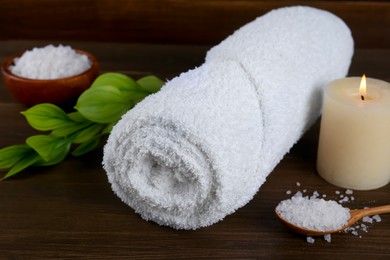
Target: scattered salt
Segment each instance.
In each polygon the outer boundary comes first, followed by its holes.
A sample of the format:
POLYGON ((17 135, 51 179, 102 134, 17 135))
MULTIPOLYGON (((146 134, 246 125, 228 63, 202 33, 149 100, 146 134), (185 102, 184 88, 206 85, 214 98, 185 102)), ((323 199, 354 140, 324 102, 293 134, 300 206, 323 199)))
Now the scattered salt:
POLYGON ((368 223, 373 223, 373 219, 370 217, 367 216, 363 218, 362 221, 368 223))
POLYGON ((378 215, 374 215, 372 218, 377 222, 381 222, 381 217, 378 215))
POLYGON ((355 228, 351 226, 351 227, 346 228, 345 231, 351 231, 355 230, 355 228))
POLYGON ((314 191, 311 197, 310 198, 310 199, 314 199, 319 197, 319 195, 318 191, 314 191))
MULTIPOLYGON (((359 236, 360 239, 363 236, 359 235, 358 231, 362 231, 366 233, 368 232, 368 230, 369 226, 363 223, 361 223, 352 227, 352 226, 347 228, 343 230, 346 233, 351 233, 352 235, 359 236)), ((364 223, 372 223, 374 217, 371 218, 369 217, 365 218, 362 220, 367 222, 364 223)), ((379 216, 378 216, 379 218, 381 217, 379 216)))
MULTIPOLYGON (((318 215, 308 215, 312 209, 312 206, 308 203, 314 203, 319 200, 323 201, 325 200, 317 198, 321 196, 318 191, 314 191, 311 197, 303 197, 303 193, 307 192, 306 188, 302 191, 297 191, 289 201, 288 199, 286 203, 291 205, 287 207, 285 204, 283 207, 292 208, 296 207, 294 203, 297 203, 298 200, 304 200, 307 205, 297 212, 285 213, 290 215, 291 218, 298 219, 305 221, 305 224, 313 222, 317 223, 324 221, 324 219, 332 219, 334 213, 330 213, 325 211, 326 214, 322 213, 318 213, 318 215)), ((366 217, 362 219, 362 223, 358 223, 354 226, 348 227, 343 230, 344 233, 349 233, 360 238, 362 238, 358 231, 368 232, 369 227, 366 223, 381 222, 381 217, 378 215, 370 217, 366 217)), ((339 203, 341 204, 345 202, 354 201, 356 197, 352 196, 349 197, 345 195, 353 195, 353 190, 347 189, 344 196, 340 191, 336 190, 335 192, 340 198, 339 203)), ((285 217, 286 220, 297 225, 306 228, 315 229, 311 227, 306 227, 294 222, 290 220, 285 217)), ((331 242, 331 235, 325 235, 324 238, 327 242, 331 242)), ((307 243, 313 243, 316 241, 311 237, 307 237, 307 243)), ((349 218, 349 209, 343 207, 336 202, 332 201, 333 202, 343 209, 348 209, 348 217, 344 225, 349 218)), ((282 202, 278 205, 277 209, 282 216, 283 216, 282 212, 278 208, 282 203, 282 202)), ((321 195, 322 198, 328 197, 325 193, 321 195)), ((298 181, 295 185, 299 186, 301 185, 298 181)), ((285 193, 291 194, 290 190, 285 193)), ((365 210, 369 207, 364 207, 365 210)))
POLYGON ((286 193, 288 195, 292 194, 291 193, 291 190, 287 190, 286 193))
POLYGON ((296 225, 307 229, 320 231, 335 230, 340 228, 345 225, 350 217, 349 209, 343 207, 334 201, 326 201, 323 199, 303 197, 301 196, 294 196, 290 199, 286 200, 280 202, 276 209, 285 220, 296 225))
POLYGON ((303 193, 299 191, 295 193, 294 196, 295 197, 302 197, 303 195, 301 194, 303 193))
POLYGON ((313 244, 315 241, 316 240, 312 237, 308 236, 306 240, 307 240, 307 243, 309 243, 313 244))
POLYGON ((362 230, 367 233, 368 231, 368 226, 362 223, 361 224, 360 226, 361 230, 362 230))
POLYGON ((329 244, 331 241, 331 234, 328 234, 324 235, 325 242, 326 240, 329 244))
POLYGON ((296 182, 296 186, 299 186, 297 187, 301 186, 300 182, 296 182))
POLYGON ((79 54, 69 46, 60 45, 56 47, 52 45, 48 45, 41 48, 33 48, 32 50, 24 52, 22 56, 14 59, 14 64, 9 67, 12 73, 25 78, 36 79, 52 79, 63 78, 77 75, 87 70, 91 67, 91 62, 86 55, 79 54))
POLYGON ((344 199, 339 200, 340 205, 341 204, 349 201, 349 197, 345 196, 345 197, 342 198, 344 199))

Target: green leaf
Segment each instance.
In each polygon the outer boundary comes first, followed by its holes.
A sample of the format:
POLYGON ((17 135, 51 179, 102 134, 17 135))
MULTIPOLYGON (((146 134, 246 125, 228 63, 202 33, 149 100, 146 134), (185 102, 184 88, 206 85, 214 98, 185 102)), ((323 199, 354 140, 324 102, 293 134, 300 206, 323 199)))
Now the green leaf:
POLYGON ((51 135, 56 136, 60 136, 65 137, 69 136, 74 133, 90 126, 94 124, 94 123, 87 120, 88 121, 80 122, 71 122, 67 125, 53 130, 51 134, 51 135))
POLYGON ((39 155, 33 150, 31 149, 30 151, 25 154, 24 154, 23 158, 20 159, 1 180, 7 179, 8 178, 20 172, 30 166, 34 165, 34 163, 35 163, 41 159, 39 155))
POLYGON ((142 100, 147 96, 151 94, 143 91, 122 91, 122 94, 125 99, 129 101, 128 102, 134 105, 142 100))
POLYGON ((101 123, 110 123, 119 120, 123 114, 129 110, 134 104, 130 101, 116 88, 112 86, 101 86, 99 87, 91 88, 85 91, 79 98, 75 107, 83 116, 90 120, 94 122, 101 123))
POLYGON ((117 121, 112 123, 111 123, 108 125, 107 125, 105 129, 103 129, 102 133, 103 135, 108 134, 110 134, 113 128, 117 123, 117 121))
POLYGON ((22 145, 15 145, 7 147, 0 149, 0 169, 7 169, 12 167, 13 166, 22 158, 29 152, 32 150, 28 145, 24 144, 22 145))
POLYGON ((79 132, 75 138, 74 137, 73 143, 82 143, 86 142, 98 134, 99 134, 102 129, 103 129, 104 125, 100 124, 94 124, 86 128, 79 132))
POLYGON ((35 135, 27 138, 26 143, 38 153, 42 158, 46 162, 50 162, 54 161, 63 160, 69 152, 71 144, 71 138, 66 138, 49 135, 35 135))
POLYGON ((132 90, 137 88, 138 87, 134 80, 127 76, 123 74, 119 73, 105 73, 96 78, 91 87, 92 88, 104 86, 112 86, 118 89, 119 90, 132 90))
POLYGON ((82 122, 87 121, 89 120, 85 118, 80 112, 76 111, 77 112, 68 113, 68 116, 72 121, 77 122, 82 122))
POLYGON ((53 157, 51 160, 47 161, 43 160, 40 156, 40 160, 39 160, 32 165, 35 166, 50 166, 58 164, 61 162, 65 159, 68 152, 65 154, 60 155, 62 156, 53 157))
POLYGON ((21 113, 25 116, 29 124, 35 129, 42 131, 46 131, 55 129, 61 127, 65 125, 69 122, 69 118, 68 118, 66 113, 60 108, 52 104, 44 103, 46 104, 39 104, 21 113))
POLYGON ((118 73, 105 73, 96 79, 92 86, 80 96, 75 107, 78 111, 67 114, 60 108, 52 104, 39 104, 21 113, 26 117, 29 124, 34 128, 41 131, 51 131, 51 135, 38 135, 29 137, 24 145, 17 145, 0 149, 0 169, 9 169, 9 172, 5 175, 3 179, 8 178, 30 166, 34 165, 39 166, 47 166, 57 164, 65 159, 71 148, 72 142, 79 144, 72 153, 73 156, 80 156, 94 149, 99 145, 102 135, 110 133, 114 125, 119 121, 122 116, 138 102, 150 94, 159 91, 164 84, 163 81, 154 76, 148 76, 135 81, 126 75, 118 73))
POLYGON ((79 156, 83 155, 91 151, 97 147, 99 145, 100 141, 101 138, 98 135, 97 137, 93 138, 87 142, 85 142, 79 145, 71 154, 76 157, 79 156))
POLYGON ((161 88, 165 83, 165 82, 155 76, 151 75, 150 76, 146 76, 136 81, 141 87, 142 89, 147 91, 150 93, 154 93, 160 90, 161 88))

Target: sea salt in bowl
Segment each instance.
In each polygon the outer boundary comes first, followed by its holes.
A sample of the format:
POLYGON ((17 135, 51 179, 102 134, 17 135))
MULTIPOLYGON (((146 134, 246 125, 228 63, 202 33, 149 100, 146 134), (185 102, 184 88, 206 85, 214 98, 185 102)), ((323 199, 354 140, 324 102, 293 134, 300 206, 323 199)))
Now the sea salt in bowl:
POLYGON ((76 53, 87 56, 91 64, 87 70, 76 75, 66 77, 49 79, 33 79, 17 75, 11 71, 10 66, 15 66, 15 58, 17 59, 21 57, 23 53, 8 57, 2 65, 1 70, 5 86, 16 99, 27 106, 32 106, 41 103, 50 103, 60 105, 65 105, 71 101, 75 101, 80 94, 88 88, 89 88, 95 79, 99 74, 99 63, 95 56, 86 51, 74 49, 76 53))

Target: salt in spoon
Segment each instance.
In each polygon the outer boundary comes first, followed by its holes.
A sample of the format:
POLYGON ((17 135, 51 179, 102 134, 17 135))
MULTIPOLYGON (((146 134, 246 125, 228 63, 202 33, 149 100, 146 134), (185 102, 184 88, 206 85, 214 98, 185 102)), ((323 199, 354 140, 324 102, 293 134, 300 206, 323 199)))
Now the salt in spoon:
POLYGON ((368 216, 379 214, 390 213, 390 205, 382 205, 384 206, 380 206, 369 208, 364 209, 350 210, 350 216, 351 216, 347 223, 342 227, 338 229, 334 230, 321 231, 315 230, 310 230, 296 225, 290 222, 283 218, 279 212, 275 209, 276 214, 282 222, 290 228, 294 232, 310 236, 322 236, 328 234, 335 233, 344 229, 352 225, 356 222, 365 217, 368 216))

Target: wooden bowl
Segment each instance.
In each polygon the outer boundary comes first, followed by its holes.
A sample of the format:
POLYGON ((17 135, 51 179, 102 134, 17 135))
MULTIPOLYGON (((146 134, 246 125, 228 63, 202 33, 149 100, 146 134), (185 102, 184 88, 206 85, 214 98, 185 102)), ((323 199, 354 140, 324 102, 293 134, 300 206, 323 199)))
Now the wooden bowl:
POLYGON ((5 62, 2 64, 1 71, 5 85, 12 95, 20 102, 28 106, 32 106, 41 103, 50 103, 58 105, 65 105, 71 101, 75 101, 80 94, 88 88, 89 88, 95 79, 99 74, 99 63, 95 56, 88 52, 80 50, 75 50, 77 53, 86 55, 92 63, 91 67, 82 73, 74 76, 63 78, 42 80, 40 79, 32 79, 21 77, 12 73, 9 68, 13 63, 15 58, 20 56, 22 54, 15 55, 7 58, 5 62))

